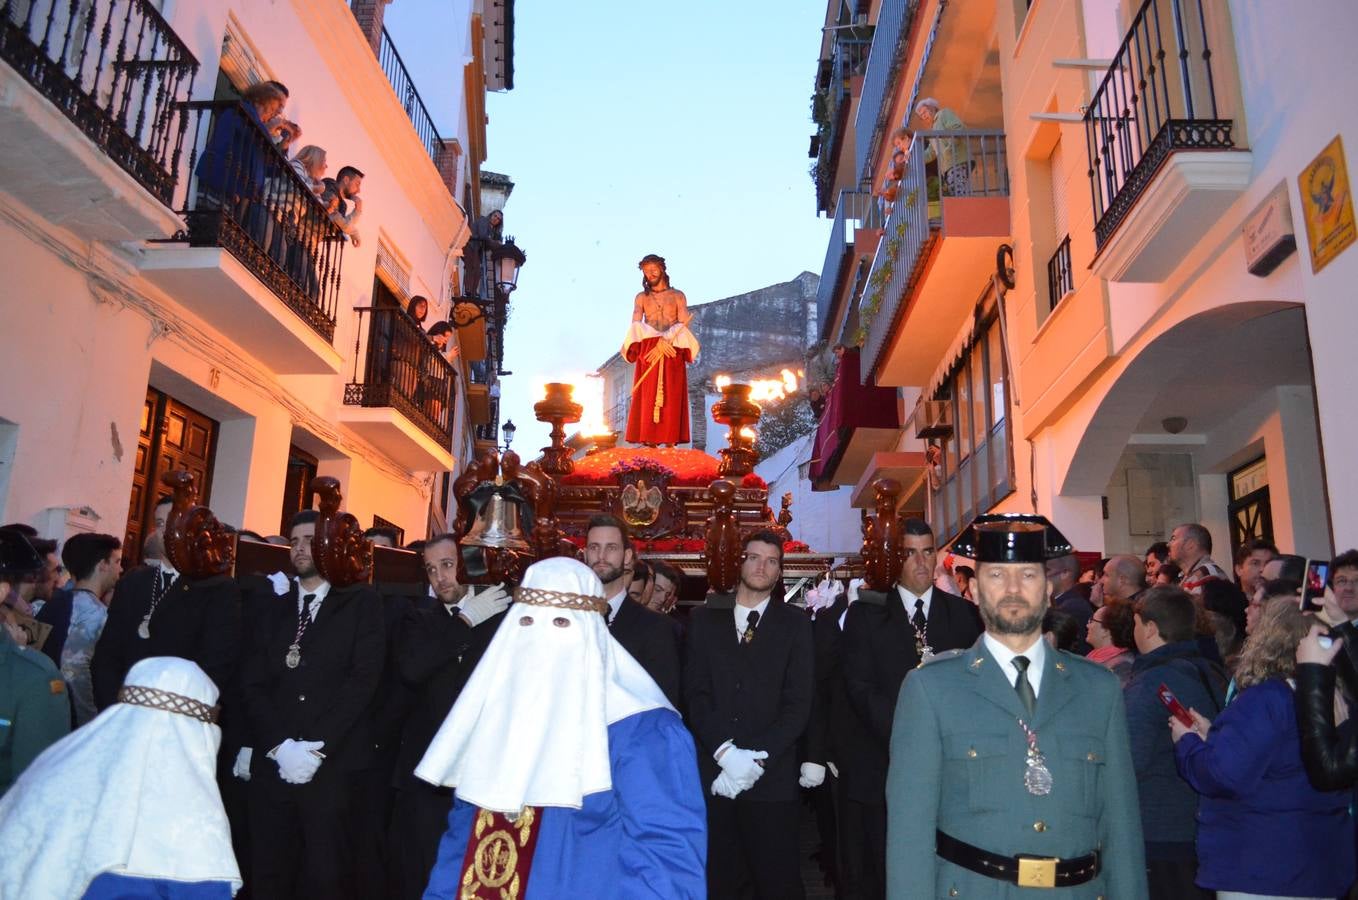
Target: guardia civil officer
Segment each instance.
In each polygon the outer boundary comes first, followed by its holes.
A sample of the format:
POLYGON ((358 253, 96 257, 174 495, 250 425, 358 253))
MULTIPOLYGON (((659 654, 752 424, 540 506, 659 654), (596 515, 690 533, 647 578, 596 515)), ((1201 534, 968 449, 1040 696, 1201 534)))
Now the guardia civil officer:
POLYGON ((1053 897, 1141 898, 1147 894, 1137 796, 1119 682, 1111 672, 1080 657, 1050 649, 1042 639, 1041 622, 1049 601, 1044 561, 1073 552, 1069 543, 1043 516, 1007 514, 979 516, 954 545, 954 552, 977 561, 975 589, 986 631, 969 650, 938 657, 905 680, 895 712, 887 786, 888 822, 887 871, 889 898, 1037 896, 1046 887, 1053 897))

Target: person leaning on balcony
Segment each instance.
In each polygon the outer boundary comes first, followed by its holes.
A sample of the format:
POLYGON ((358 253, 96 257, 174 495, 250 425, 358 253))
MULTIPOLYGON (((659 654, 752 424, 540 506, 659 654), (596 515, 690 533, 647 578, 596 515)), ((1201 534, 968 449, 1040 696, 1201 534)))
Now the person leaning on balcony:
MULTIPOLYGON (((923 159, 926 163, 936 161, 944 196, 965 196, 970 194, 971 161, 966 138, 943 138, 931 137, 923 159)), ((954 111, 941 107, 937 99, 925 98, 918 102, 914 111, 925 130, 959 130, 966 127, 954 111)))
POLYGON ((321 195, 322 203, 330 208, 333 199, 338 199, 338 204, 330 213, 331 220, 347 235, 356 248, 361 246, 360 236, 356 227, 363 210, 362 200, 359 195, 364 173, 352 166, 346 165, 340 169, 335 179, 324 179, 325 188, 321 195))
MULTIPOLYGON (((265 120, 264 125, 278 148, 285 156, 292 145, 300 139, 302 130, 297 123, 286 118, 283 114, 284 110, 281 107, 273 117, 265 120)), ((291 94, 284 84, 275 80, 271 80, 264 83, 277 89, 283 96, 285 105, 291 94)))
POLYGON ((265 123, 278 115, 286 102, 286 95, 268 82, 254 84, 242 94, 244 116, 237 107, 225 108, 215 115, 207 145, 196 167, 198 182, 198 207, 203 208, 227 208, 237 222, 244 225, 255 240, 263 244, 268 217, 258 202, 262 197, 268 161, 265 155, 263 139, 256 139, 253 127, 267 131, 265 123))

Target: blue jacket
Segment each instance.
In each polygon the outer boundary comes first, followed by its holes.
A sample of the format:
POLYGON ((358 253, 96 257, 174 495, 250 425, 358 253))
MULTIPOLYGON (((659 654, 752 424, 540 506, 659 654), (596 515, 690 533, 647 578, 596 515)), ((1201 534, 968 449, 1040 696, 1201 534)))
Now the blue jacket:
POLYGON ((254 106, 243 102, 238 107, 222 109, 213 116, 209 138, 196 167, 199 191, 226 201, 238 199, 257 199, 262 192, 266 178, 266 166, 273 155, 269 138, 254 106))
POLYGON ((1175 747, 1179 771, 1201 796, 1198 818, 1198 886, 1209 889, 1271 895, 1318 897, 1344 894, 1354 880, 1355 850, 1349 791, 1319 792, 1310 785, 1302 763, 1293 691, 1285 681, 1275 679, 1244 689, 1215 721, 1206 743, 1193 734, 1185 735, 1175 747))
MULTIPOLYGON (((596 898, 600 900, 685 900, 706 897, 705 866, 707 845, 706 812, 693 741, 676 712, 663 708, 635 714, 607 727, 613 788, 585 796, 581 809, 545 808, 524 894, 530 898, 596 898)), ((477 808, 456 798, 424 898, 428 900, 455 900, 459 897, 462 866, 477 808)))
POLYGON ((1167 725, 1168 713, 1156 694, 1160 683, 1166 684, 1184 706, 1195 709, 1209 718, 1215 718, 1223 706, 1222 686, 1212 682, 1218 673, 1208 671, 1209 662, 1202 657, 1194 640, 1166 644, 1141 656, 1132 663, 1131 676, 1124 690, 1131 753, 1137 781, 1143 831, 1146 836, 1148 859, 1190 858, 1196 835, 1197 793, 1179 776, 1171 733, 1167 725))

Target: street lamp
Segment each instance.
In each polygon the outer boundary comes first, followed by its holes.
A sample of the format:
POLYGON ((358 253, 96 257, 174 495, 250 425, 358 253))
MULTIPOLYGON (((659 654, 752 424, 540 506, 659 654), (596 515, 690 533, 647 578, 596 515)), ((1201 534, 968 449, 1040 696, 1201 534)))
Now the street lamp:
POLYGON ((501 429, 504 437, 504 448, 507 452, 509 450, 516 431, 516 428, 511 419, 505 422, 501 429))
POLYGON ((526 261, 526 255, 515 245, 513 237, 507 237, 504 243, 492 250, 492 260, 494 268, 496 287, 507 297, 516 287, 519 270, 526 261))

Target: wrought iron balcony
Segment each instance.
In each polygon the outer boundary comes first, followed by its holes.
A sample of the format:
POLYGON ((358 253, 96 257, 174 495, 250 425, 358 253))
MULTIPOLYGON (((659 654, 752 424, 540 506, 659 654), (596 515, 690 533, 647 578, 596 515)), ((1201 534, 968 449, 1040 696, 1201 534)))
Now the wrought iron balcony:
MULTIPOLYGON (((993 238, 1009 234, 1006 143, 1003 131, 959 129, 916 131, 859 308, 864 340, 862 358, 864 384, 875 373, 896 342, 897 325, 918 289, 935 240, 946 239, 930 270, 941 273, 932 279, 944 287, 954 276, 971 292, 976 285, 966 280, 969 273, 985 270, 994 252, 993 238)), ((950 338, 957 325, 947 326, 952 291, 941 288, 930 293, 929 310, 919 309, 920 323, 913 338, 912 366, 928 365, 936 330, 950 338)), ((912 373, 910 382, 882 381, 877 382, 911 384, 918 374, 912 373)))
POLYGON ((888 129, 889 107, 902 62, 901 44, 909 32, 909 26, 919 5, 919 0, 882 0, 878 13, 871 49, 865 71, 863 88, 855 124, 854 170, 861 177, 867 177, 871 152, 888 129))
POLYGON ((1065 295, 1074 290, 1074 278, 1071 258, 1070 237, 1066 235, 1049 261, 1047 266, 1048 284, 1049 310, 1055 309, 1065 295))
POLYGON ((411 122, 417 135, 430 157, 437 165, 444 150, 443 141, 398 52, 388 32, 383 28, 380 46, 377 56, 380 65, 411 122))
POLYGON ((323 204, 274 143, 251 108, 235 101, 194 101, 178 105, 193 121, 193 142, 187 169, 182 211, 188 227, 183 237, 192 247, 219 247, 228 251, 327 342, 333 341, 343 250, 346 238, 323 204))
POLYGON ((865 25, 855 29, 841 31, 835 41, 832 55, 817 87, 815 116, 820 123, 816 175, 817 209, 828 211, 833 203, 840 156, 848 130, 852 124, 849 120, 854 81, 864 76, 872 41, 873 27, 865 25))
POLYGON ((1232 120, 1218 108, 1208 35, 1210 31, 1201 0, 1145 0, 1084 115, 1097 245, 1102 248, 1135 205, 1162 165, 1176 151, 1235 150, 1232 120))
POLYGON ((403 310, 393 307, 358 307, 359 321, 355 339, 353 380, 345 386, 344 405, 373 408, 380 407, 395 409, 442 448, 448 448, 451 442, 455 368, 413 320, 403 310), (362 379, 359 374, 359 360, 362 364, 362 379), (366 335, 366 353, 363 348, 366 335))
POLYGON ((164 205, 171 206, 180 151, 186 123, 176 104, 188 97, 199 64, 149 0, 44 0, 0 0, 0 57, 83 131, 104 153, 164 205))
POLYGON ((855 228, 881 226, 881 211, 877 200, 865 191, 841 191, 836 208, 817 294, 817 312, 821 338, 826 339, 837 307, 837 302, 842 295, 842 276, 850 267, 853 256, 852 248, 855 228))

